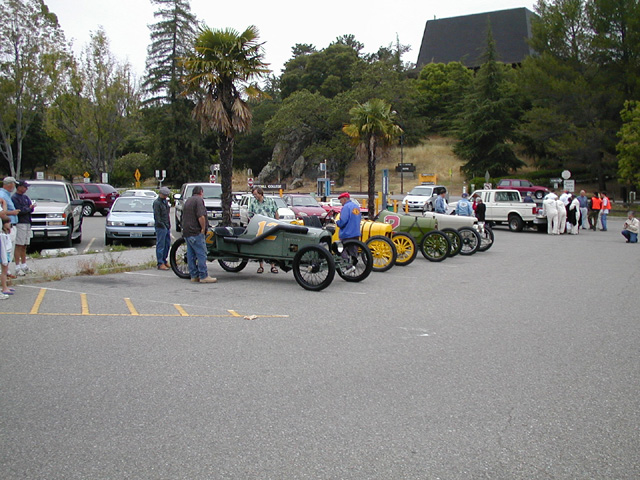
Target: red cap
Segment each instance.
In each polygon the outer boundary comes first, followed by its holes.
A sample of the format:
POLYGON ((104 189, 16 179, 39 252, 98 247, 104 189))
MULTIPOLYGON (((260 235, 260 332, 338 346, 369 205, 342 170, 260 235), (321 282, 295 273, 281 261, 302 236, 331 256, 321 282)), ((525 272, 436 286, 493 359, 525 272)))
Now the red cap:
POLYGON ((350 194, 347 192, 345 192, 341 194, 338 197, 338 199, 344 198, 348 198, 348 199, 350 198, 350 194))

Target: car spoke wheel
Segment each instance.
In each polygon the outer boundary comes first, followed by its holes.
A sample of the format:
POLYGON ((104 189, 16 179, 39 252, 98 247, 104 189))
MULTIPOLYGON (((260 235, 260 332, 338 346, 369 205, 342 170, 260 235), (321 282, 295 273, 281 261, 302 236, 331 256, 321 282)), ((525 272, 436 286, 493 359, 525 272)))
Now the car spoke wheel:
POLYGON ((463 255, 471 255, 477 252, 480 245, 481 241, 480 237, 476 230, 471 227, 461 227, 458 231, 462 240, 460 254, 463 255))
POLYGON ((300 249, 293 258, 293 270, 294 276, 298 284, 305 289, 313 291, 319 291, 330 285, 334 278, 336 269, 333 258, 326 248, 316 245, 309 245, 300 249))
POLYGON ((349 240, 342 243, 345 250, 355 252, 355 255, 346 259, 339 255, 336 258, 336 265, 339 276, 346 281, 351 282, 358 282, 367 278, 373 270, 373 257, 370 250, 363 242, 356 240, 349 240))
POLYGON ((187 257, 187 244, 183 237, 175 241, 171 247, 169 257, 171 267, 173 271, 178 277, 186 279, 190 278, 187 257))
POLYGON ((414 239, 410 234, 399 232, 393 232, 392 239, 397 251, 396 265, 400 266, 404 266, 408 265, 414 261, 417 255, 417 247, 414 239))
POLYGON ((488 225, 484 225, 484 227, 478 227, 478 232, 480 236, 481 241, 480 245, 478 249, 481 252, 487 251, 493 245, 494 239, 494 233, 488 225))
POLYGON ((449 256, 453 257, 457 255, 461 252, 462 246, 462 239, 458 231, 453 228, 445 228, 440 231, 446 235, 449 240, 451 245, 450 247, 449 256))
POLYGON ((224 270, 228 272, 235 273, 242 271, 246 266, 248 264, 248 260, 244 259, 234 258, 222 258, 217 260, 219 264, 224 270))
POLYGON ((373 259, 373 270, 377 272, 383 272, 389 270, 395 264, 397 257, 397 251, 393 242, 385 236, 377 235, 369 238, 366 242, 367 247, 370 249, 373 259))
POLYGON ((433 262, 438 262, 442 261, 447 257, 450 250, 450 242, 447 235, 436 229, 425 234, 420 245, 420 250, 424 257, 433 262))

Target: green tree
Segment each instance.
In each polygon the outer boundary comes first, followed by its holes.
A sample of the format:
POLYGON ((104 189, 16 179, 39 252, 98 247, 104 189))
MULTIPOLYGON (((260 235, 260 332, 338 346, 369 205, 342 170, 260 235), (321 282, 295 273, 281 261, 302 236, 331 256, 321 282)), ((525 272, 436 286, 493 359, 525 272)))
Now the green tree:
POLYGON ((510 80, 511 68, 496 61, 495 43, 489 27, 487 35, 487 49, 484 62, 475 78, 471 94, 466 98, 463 111, 457 121, 457 135, 460 140, 454 147, 454 152, 468 162, 462 168, 470 176, 481 176, 486 170, 494 177, 503 175, 524 165, 522 161, 518 159, 513 150, 513 141, 519 113, 519 108, 516 98, 514 83, 510 80))
POLYGON ((197 23, 197 17, 190 12, 189 0, 151 0, 151 3, 160 7, 154 12, 154 16, 158 21, 149 27, 151 31, 151 43, 148 48, 146 64, 146 75, 141 87, 149 97, 144 102, 174 103, 183 90, 181 79, 186 72, 182 60, 188 53, 195 40, 197 23))
POLYGON ((621 113, 623 124, 617 136, 621 139, 617 145, 618 157, 618 174, 620 181, 632 185, 640 185, 640 102, 636 101, 627 101, 621 113))
POLYGON ((359 152, 367 155, 368 184, 368 215, 371 220, 375 215, 375 182, 376 162, 383 149, 391 143, 392 139, 400 135, 403 131, 395 122, 395 112, 391 112, 391 105, 380 99, 372 99, 365 103, 357 105, 350 110, 351 122, 343 127, 343 131, 357 145, 359 152))
POLYGON ((31 127, 53 96, 59 83, 58 74, 67 57, 65 53, 64 36, 59 27, 56 16, 50 12, 45 4, 38 0, 1 0, 0 5, 0 151, 13 176, 20 177, 22 167, 23 142, 31 127))
POLYGON ((257 97, 261 91, 256 86, 251 84, 251 80, 265 76, 269 71, 263 60, 263 51, 262 44, 258 42, 258 31, 255 26, 251 26, 241 33, 231 29, 219 30, 203 27, 196 39, 195 50, 187 58, 185 63, 188 73, 186 80, 188 91, 198 97, 193 115, 200 121, 202 130, 211 130, 219 133, 223 215, 222 224, 231 225, 231 204, 234 138, 237 134, 247 131, 251 124, 252 114, 247 104, 241 97, 242 91, 250 97, 257 97))
POLYGON ((69 78, 66 84, 67 90, 64 94, 58 96, 48 112, 48 129, 63 145, 63 151, 81 159, 93 175, 112 172, 114 162, 123 146, 130 131, 134 130, 139 99, 130 70, 129 65, 122 65, 115 60, 109 48, 109 43, 104 31, 100 29, 91 35, 91 42, 84 50, 80 65, 73 65, 69 70, 69 78))

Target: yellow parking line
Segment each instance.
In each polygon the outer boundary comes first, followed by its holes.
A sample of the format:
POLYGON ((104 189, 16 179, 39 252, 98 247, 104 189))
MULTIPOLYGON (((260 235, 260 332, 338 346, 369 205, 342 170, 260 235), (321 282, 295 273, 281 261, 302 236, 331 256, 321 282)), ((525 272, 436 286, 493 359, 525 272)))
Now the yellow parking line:
POLYGON ((125 302, 126 303, 131 315, 138 316, 139 314, 138 312, 131 301, 130 298, 124 298, 125 302))
POLYGON ((177 309, 181 316, 189 316, 189 314, 183 309, 181 305, 177 304, 174 304, 174 307, 177 309))
POLYGON ((232 310, 228 310, 229 313, 234 317, 242 317, 242 315, 238 314, 236 311, 232 310))
POLYGON ((39 310, 40 307, 47 289, 45 288, 41 288, 37 297, 33 305, 29 314, 38 314, 39 310))
POLYGON ((82 315, 89 315, 89 308, 88 304, 87 295, 86 293, 81 293, 81 301, 82 315))

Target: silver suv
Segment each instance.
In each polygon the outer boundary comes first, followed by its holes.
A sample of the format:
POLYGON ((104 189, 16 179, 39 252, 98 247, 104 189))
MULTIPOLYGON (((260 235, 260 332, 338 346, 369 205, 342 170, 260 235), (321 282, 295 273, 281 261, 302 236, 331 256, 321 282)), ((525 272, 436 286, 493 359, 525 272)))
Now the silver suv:
MULTIPOLYGON (((184 204, 188 198, 192 196, 194 187, 198 185, 203 188, 205 208, 206 206, 208 220, 219 221, 222 219, 222 188, 220 183, 187 183, 182 185, 179 193, 174 195, 175 205, 175 225, 177 233, 182 231, 182 216, 184 204)), ((239 222, 239 209, 236 203, 232 203, 231 207, 232 219, 233 222, 239 222)))
POLYGON ((71 247, 73 243, 80 243, 82 238, 82 211, 86 201, 79 199, 76 191, 71 184, 62 181, 46 180, 28 180, 29 188, 27 194, 31 200, 38 202, 31 216, 32 222, 33 242, 62 242, 65 247, 71 247))

